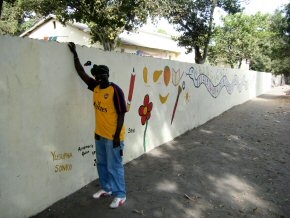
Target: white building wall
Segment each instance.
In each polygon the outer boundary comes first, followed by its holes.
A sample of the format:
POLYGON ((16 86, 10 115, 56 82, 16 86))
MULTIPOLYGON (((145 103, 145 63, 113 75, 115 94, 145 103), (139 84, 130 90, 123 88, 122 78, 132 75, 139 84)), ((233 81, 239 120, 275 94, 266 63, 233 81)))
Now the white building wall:
POLYGON ((52 19, 39 27, 29 35, 29 38, 38 39, 44 39, 44 37, 57 37, 57 41, 60 42, 74 42, 79 45, 84 45, 90 47, 94 47, 101 48, 101 46, 97 44, 93 44, 93 46, 90 42, 90 38, 91 38, 89 34, 84 32, 85 31, 80 30, 75 27, 71 26, 71 24, 68 24, 65 26, 58 21, 53 19, 52 19), (54 24, 53 22, 55 22, 55 26, 54 24))
MULTIPOLYGON (((122 50, 127 53, 131 53, 136 54, 139 50, 142 56, 151 56, 160 58, 165 59, 177 60, 177 61, 193 63, 195 62, 194 53, 186 54, 186 49, 179 47, 167 36, 163 36, 159 34, 154 33, 142 32, 142 36, 138 33, 131 33, 129 34, 124 32, 120 35, 121 41, 130 42, 129 44, 121 43, 120 46, 115 49, 115 51, 121 52, 122 50)), ((45 37, 58 37, 53 41, 64 42, 73 42, 79 45, 84 45, 89 47, 93 47, 102 49, 103 48, 99 42, 92 44, 90 42, 91 37, 88 32, 78 29, 77 26, 82 26, 84 30, 84 28, 88 28, 86 25, 78 23, 72 24, 69 23, 65 26, 55 19, 49 19, 46 23, 39 25, 29 34, 28 38, 39 39, 44 40, 45 37)))
MULTIPOLYGON (((26 217, 36 214, 60 199, 79 189, 98 177, 94 164, 94 119, 93 98, 92 94, 78 76, 74 68, 73 58, 66 44, 0 36, 0 175, 0 205, 1 217, 10 218, 26 217)), ((143 136, 146 127, 141 124, 141 118, 138 113, 138 109, 143 103, 144 96, 148 94, 153 105, 146 135, 146 146, 147 152, 156 147, 203 123, 229 109, 267 91, 271 86, 271 74, 260 73, 243 70, 232 70, 165 60, 142 57, 124 53, 106 52, 97 49, 77 46, 80 60, 84 64, 88 59, 97 64, 105 64, 109 66, 111 74, 110 80, 118 84, 123 90, 127 99, 129 90, 131 75, 134 69, 136 77, 131 107, 125 118, 126 133, 125 163, 144 154, 143 136), (166 102, 161 103, 160 96, 168 96, 166 102), (177 105, 174 118, 171 124, 175 104, 177 105), (176 103, 179 90, 179 97, 176 103)))

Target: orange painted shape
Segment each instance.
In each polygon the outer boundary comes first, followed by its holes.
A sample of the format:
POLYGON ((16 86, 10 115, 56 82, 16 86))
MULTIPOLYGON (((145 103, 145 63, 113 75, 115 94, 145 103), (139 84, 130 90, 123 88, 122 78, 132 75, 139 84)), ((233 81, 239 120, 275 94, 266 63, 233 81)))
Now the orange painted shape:
POLYGON ((171 75, 170 68, 167 66, 165 66, 164 71, 164 82, 167 87, 170 81, 171 75))

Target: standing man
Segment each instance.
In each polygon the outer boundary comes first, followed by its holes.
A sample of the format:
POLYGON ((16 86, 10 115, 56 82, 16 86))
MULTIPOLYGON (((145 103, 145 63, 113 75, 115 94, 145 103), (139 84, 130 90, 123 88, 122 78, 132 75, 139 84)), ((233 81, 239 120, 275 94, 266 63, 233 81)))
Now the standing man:
POLYGON ((104 65, 93 65, 91 72, 95 79, 92 78, 86 74, 78 58, 75 45, 72 41, 68 45, 74 56, 74 62, 77 73, 88 86, 89 90, 93 91, 94 95, 94 101, 96 125, 95 135, 97 168, 102 189, 93 195, 94 198, 99 199, 100 197, 113 195, 115 197, 110 206, 110 208, 116 208, 122 205, 126 199, 126 194, 124 173, 123 160, 124 136, 125 135, 124 118, 126 111, 126 105, 123 92, 120 87, 108 80, 109 76, 109 68, 104 65))

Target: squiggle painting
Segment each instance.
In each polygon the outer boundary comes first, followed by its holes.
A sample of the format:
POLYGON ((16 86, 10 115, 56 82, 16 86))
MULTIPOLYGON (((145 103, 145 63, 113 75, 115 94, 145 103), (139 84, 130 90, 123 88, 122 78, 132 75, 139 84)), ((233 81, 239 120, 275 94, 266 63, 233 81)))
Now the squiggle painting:
POLYGON ((195 67, 191 67, 186 75, 192 80, 195 87, 198 88, 203 84, 204 84, 208 91, 212 96, 212 97, 217 98, 221 91, 223 87, 225 87, 228 94, 232 94, 233 91, 235 86, 237 86, 239 92, 241 92, 244 85, 246 91, 248 88, 248 83, 245 78, 245 76, 244 75, 241 82, 239 82, 239 79, 237 75, 234 75, 234 79, 233 79, 232 83, 230 83, 226 75, 223 76, 218 84, 214 85, 209 77, 204 74, 200 74, 193 68, 195 67))

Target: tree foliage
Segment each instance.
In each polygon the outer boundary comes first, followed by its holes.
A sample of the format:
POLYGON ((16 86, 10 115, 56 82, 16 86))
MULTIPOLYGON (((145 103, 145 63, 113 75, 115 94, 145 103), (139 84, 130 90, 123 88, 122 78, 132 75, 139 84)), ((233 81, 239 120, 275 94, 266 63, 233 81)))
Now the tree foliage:
POLYGON ((214 30, 214 26, 213 17, 214 11, 217 7, 221 8, 227 12, 231 14, 236 13, 242 10, 240 5, 241 1, 239 0, 165 0, 163 6, 165 8, 162 14, 170 23, 175 25, 177 31, 181 32, 181 36, 177 37, 178 44, 185 47, 189 53, 190 52, 195 51, 195 59, 196 63, 203 64, 207 58, 208 52, 208 47, 214 30))
POLYGON ((216 64, 222 62, 229 64, 233 67, 243 59, 250 59, 250 69, 258 71, 271 72, 278 74, 283 74, 290 77, 290 4, 287 4, 283 10, 278 10, 272 15, 266 14, 247 15, 241 14, 229 15, 224 18, 224 22, 222 27, 218 27, 213 37, 213 42, 210 48, 209 59, 212 64, 216 64))
MULTIPOLYGON (((0 0, 0 19, 2 14, 2 9, 4 0, 0 0)), ((6 3, 12 4, 17 0, 5 0, 6 3)))
POLYGON ((103 46, 105 50, 113 50, 116 46, 118 41, 118 37, 124 30, 130 31, 146 22, 147 20, 149 9, 153 12, 156 7, 153 0, 116 0, 112 1, 104 0, 98 0, 94 1, 90 0, 64 0, 60 1, 56 0, 38 0, 34 8, 41 14, 47 15, 51 13, 55 14, 62 23, 65 23, 69 21, 74 22, 79 22, 87 24, 91 29, 92 42, 100 42, 103 46))
POLYGON ((0 11, 2 11, 0 19, 0 34, 18 35, 22 32, 34 25, 38 20, 41 17, 33 12, 34 10, 31 3, 31 0, 6 0, 5 2, 4 0, 2 7, 0 11))
POLYGON ((2 13, 0 23, 0 34, 9 34, 14 35, 17 33, 19 25, 18 24, 20 17, 19 8, 17 7, 13 7, 13 5, 5 2, 4 1, 3 6, 2 13))
POLYGON ((273 16, 272 15, 271 30, 276 33, 272 38, 271 43, 272 47, 270 56, 272 60, 272 72, 276 74, 284 74, 284 75, 289 77, 290 75, 290 2, 289 4, 285 6, 284 10, 277 10, 273 16))
POLYGON ((229 15, 223 18, 223 26, 217 28, 215 33, 213 37, 213 43, 210 47, 209 58, 210 62, 216 64, 222 62, 228 64, 233 68, 238 64, 238 68, 240 68, 243 59, 253 60, 253 57, 257 57, 257 67, 266 57, 263 52, 267 53, 270 45, 269 40, 272 34, 269 28, 269 15, 264 15, 260 13, 253 15, 246 15, 242 13, 235 14, 229 15))

